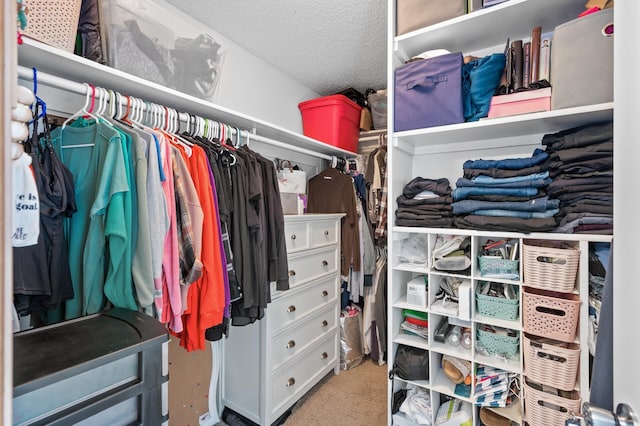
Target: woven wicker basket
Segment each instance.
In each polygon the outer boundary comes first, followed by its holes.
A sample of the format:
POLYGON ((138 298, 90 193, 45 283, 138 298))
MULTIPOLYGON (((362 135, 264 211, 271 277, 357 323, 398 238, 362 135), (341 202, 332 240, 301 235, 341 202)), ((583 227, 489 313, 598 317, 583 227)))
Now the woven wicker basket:
POLYGON ((533 381, 567 391, 573 390, 575 387, 580 355, 580 349, 578 344, 570 343, 563 348, 560 342, 547 339, 541 339, 525 334, 523 341, 524 361, 524 369, 525 375, 533 381))
POLYGON ((524 287, 522 296, 523 304, 523 323, 525 331, 534 335, 542 337, 546 337, 564 342, 573 342, 575 338, 579 316, 580 298, 574 294, 557 293, 545 290, 524 287))
POLYGON ((27 17, 27 25, 22 34, 52 46, 71 52, 74 50, 79 17, 81 8, 82 0, 24 0, 28 10, 27 17))
POLYGON ((574 289, 575 282, 579 261, 580 251, 576 249, 568 249, 541 247, 524 243, 523 248, 523 259, 524 281, 527 286, 568 293, 574 289))
POLYGON ((525 418, 530 425, 559 426, 564 426, 567 419, 572 417, 570 413, 579 413, 580 409, 580 395, 578 391, 571 391, 564 397, 546 392, 542 390, 542 385, 526 380, 525 381, 524 388, 525 418))

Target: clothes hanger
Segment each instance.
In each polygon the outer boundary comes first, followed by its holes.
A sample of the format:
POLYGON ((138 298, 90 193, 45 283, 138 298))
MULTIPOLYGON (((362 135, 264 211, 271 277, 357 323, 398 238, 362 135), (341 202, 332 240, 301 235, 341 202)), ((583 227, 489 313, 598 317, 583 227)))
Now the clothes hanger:
MULTIPOLYGON (((62 133, 70 122, 81 116, 88 116, 98 120, 92 113, 95 105, 95 87, 87 83, 83 83, 86 85, 85 102, 82 108, 64 121, 62 125, 62 133)), ((82 145, 88 145, 87 143, 82 145)), ((89 145, 93 147, 93 144, 89 145)))
MULTIPOLYGON (((35 98, 35 103, 42 107, 42 111, 35 117, 28 122, 31 123, 45 116, 46 114, 46 104, 37 94, 38 86, 37 73, 37 69, 34 67, 32 67, 33 77, 33 94, 35 98)), ((34 104, 28 106, 32 112, 33 110, 34 104)))

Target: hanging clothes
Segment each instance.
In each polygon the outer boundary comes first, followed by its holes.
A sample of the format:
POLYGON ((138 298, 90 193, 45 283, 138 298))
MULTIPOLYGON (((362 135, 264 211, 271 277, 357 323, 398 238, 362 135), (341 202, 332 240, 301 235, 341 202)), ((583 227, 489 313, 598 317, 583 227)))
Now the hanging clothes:
POLYGON ((188 288, 187 307, 183 314, 185 326, 184 332, 180 336, 182 346, 189 350, 200 350, 205 348, 204 330, 223 322, 223 314, 225 306, 225 280, 223 274, 226 264, 224 256, 217 217, 217 213, 214 209, 215 205, 213 198, 213 187, 206 154, 200 147, 194 145, 190 157, 185 158, 196 189, 204 217, 210 219, 203 222, 202 254, 201 259, 203 265, 202 276, 188 288))
MULTIPOLYGON (((68 169, 62 164, 52 148, 46 116, 42 119, 45 126, 43 134, 38 135, 38 120, 35 121, 32 136, 24 144, 25 151, 31 158, 31 165, 37 189, 39 206, 39 215, 38 222, 40 226, 37 244, 26 247, 13 247, 14 307, 21 312, 39 312, 57 308, 62 301, 74 298, 64 231, 64 218, 72 215, 76 209, 73 179, 68 169)), ((34 114, 38 116, 38 108, 34 114)))
POLYGON ((57 154, 73 174, 76 191, 77 212, 67 221, 66 230, 69 249, 69 261, 75 298, 66 301, 61 318, 70 319, 100 311, 105 305, 105 287, 110 289, 110 293, 117 296, 111 300, 114 306, 136 309, 131 280, 131 271, 127 274, 118 273, 120 269, 128 267, 124 258, 128 241, 126 221, 126 205, 130 198, 124 195, 129 193, 128 168, 120 134, 112 127, 100 122, 95 122, 84 127, 68 127, 55 129, 52 133, 52 143, 57 154))
POLYGON ((360 271, 360 249, 358 223, 355 195, 352 178, 333 168, 328 168, 309 180, 308 187, 308 198, 307 213, 346 213, 346 217, 342 218, 341 231, 341 275, 347 276, 351 267, 355 271, 360 271))

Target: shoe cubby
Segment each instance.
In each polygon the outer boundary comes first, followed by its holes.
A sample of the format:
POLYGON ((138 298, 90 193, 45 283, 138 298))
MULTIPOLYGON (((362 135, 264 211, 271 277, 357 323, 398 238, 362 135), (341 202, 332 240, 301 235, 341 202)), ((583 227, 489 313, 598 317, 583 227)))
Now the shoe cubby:
POLYGON ((517 377, 519 385, 508 407, 487 407, 517 424, 524 424, 526 417, 526 392, 522 391, 526 380, 552 387, 560 386, 559 392, 571 392, 568 403, 587 400, 589 393, 589 352, 586 344, 592 324, 588 319, 589 275, 589 247, 594 241, 584 236, 564 236, 541 234, 491 233, 466 230, 443 230, 434 229, 421 232, 395 232, 394 249, 398 249, 400 241, 410 234, 420 235, 420 258, 427 261, 419 264, 409 264, 392 256, 391 281, 392 307, 389 317, 399 326, 403 319, 403 309, 417 309, 428 315, 428 340, 397 334, 392 344, 412 344, 429 350, 431 376, 427 387, 432 395, 434 420, 439 407, 438 398, 454 398, 472 406, 473 425, 480 425, 480 407, 477 403, 473 383, 467 397, 443 368, 443 359, 454 357, 472 364, 474 370, 481 366, 503 370, 513 377, 517 377), (444 240, 464 241, 470 257, 470 267, 462 272, 436 269, 434 253, 444 240), (518 263, 505 264, 507 269, 491 269, 498 275, 485 274, 479 260, 482 255, 498 256, 495 252, 489 252, 486 247, 496 243, 505 249, 505 255, 518 263), (417 278, 427 281, 426 306, 407 305, 406 284, 417 278), (566 293, 543 288, 550 279, 543 277, 555 273, 564 275, 566 293), (547 273, 548 265, 536 265, 533 269, 527 264, 540 258, 557 269, 547 273), (470 339, 470 347, 464 347, 460 342, 465 331, 470 339), (447 338, 455 328, 461 333, 452 339, 447 338), (457 297, 452 297, 451 287, 457 289, 457 297))

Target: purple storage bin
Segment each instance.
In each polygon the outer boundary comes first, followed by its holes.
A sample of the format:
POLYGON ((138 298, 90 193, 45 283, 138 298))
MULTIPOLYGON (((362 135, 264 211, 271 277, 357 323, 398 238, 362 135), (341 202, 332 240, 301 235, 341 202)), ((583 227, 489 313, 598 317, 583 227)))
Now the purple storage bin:
POLYGON ((400 131, 452 124, 464 122, 462 102, 462 78, 461 73, 463 62, 462 52, 457 52, 412 62, 399 67, 395 71, 395 92, 394 131, 400 131))

